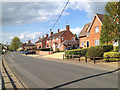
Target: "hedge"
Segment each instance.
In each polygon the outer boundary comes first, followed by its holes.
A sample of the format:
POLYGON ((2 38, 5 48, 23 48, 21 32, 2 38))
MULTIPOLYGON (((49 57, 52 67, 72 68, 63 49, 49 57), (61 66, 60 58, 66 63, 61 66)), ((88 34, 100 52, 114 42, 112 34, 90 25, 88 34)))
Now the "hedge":
POLYGON ((50 48, 40 48, 42 49, 37 49, 37 51, 50 51, 50 48))
POLYGON ((104 52, 108 52, 112 50, 113 50, 113 45, 109 44, 111 45, 99 45, 94 47, 99 47, 103 48, 104 52))
POLYGON ((83 48, 85 49, 77 49, 65 51, 65 55, 76 55, 85 56, 87 52, 88 48, 83 48))
MULTIPOLYGON (((106 52, 105 54, 104 52, 104 57, 105 61, 108 61, 108 58, 106 57, 120 57, 120 52, 106 52)), ((120 59, 120 58, 109 58, 109 61, 119 61, 120 59)))
POLYGON ((93 57, 103 57, 104 51, 102 47, 92 47, 90 48, 89 48, 86 54, 86 56, 90 58, 91 59, 93 59, 93 57))

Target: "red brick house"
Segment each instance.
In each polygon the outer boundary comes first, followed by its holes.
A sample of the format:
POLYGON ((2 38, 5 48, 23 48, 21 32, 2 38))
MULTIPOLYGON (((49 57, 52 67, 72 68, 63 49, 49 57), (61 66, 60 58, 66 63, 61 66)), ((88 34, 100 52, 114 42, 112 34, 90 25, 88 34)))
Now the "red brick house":
POLYGON ((46 44, 46 48, 50 48, 50 45, 52 47, 54 51, 56 51, 58 47, 60 51, 63 51, 65 48, 71 46, 68 44, 62 43, 66 40, 72 40, 70 41, 75 40, 75 36, 74 35, 70 30, 70 26, 68 25, 66 25, 66 30, 60 31, 58 28, 58 32, 54 34, 53 33, 52 31, 51 34, 49 38, 47 40, 46 44), (51 43, 50 41, 51 39, 51 43))
POLYGON ((96 13, 94 17, 92 22, 85 25, 79 35, 79 46, 82 47, 89 47, 93 46, 100 45, 100 40, 99 42, 101 31, 102 26, 103 18, 104 15, 102 14, 98 14, 96 13))
POLYGON ((46 48, 46 43, 48 36, 48 35, 47 33, 45 38, 44 35, 41 39, 39 36, 39 41, 38 39, 35 43, 35 47, 36 45, 37 49, 44 48, 46 48))

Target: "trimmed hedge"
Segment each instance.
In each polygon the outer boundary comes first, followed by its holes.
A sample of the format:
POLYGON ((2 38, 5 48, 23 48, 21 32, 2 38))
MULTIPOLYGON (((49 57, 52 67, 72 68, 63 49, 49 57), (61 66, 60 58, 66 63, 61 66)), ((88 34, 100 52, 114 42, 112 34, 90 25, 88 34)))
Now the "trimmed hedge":
POLYGON ((91 59, 94 57, 103 57, 104 51, 102 47, 93 47, 89 48, 86 54, 86 56, 90 58, 91 59))
MULTIPOLYGON (((108 61, 108 58, 106 57, 120 57, 120 52, 106 52, 105 54, 104 52, 104 57, 105 61, 108 61)), ((119 61, 120 59, 120 58, 109 58, 109 61, 119 61)))
POLYGON ((40 48, 42 49, 37 49, 37 51, 50 51, 50 48, 40 48))
POLYGON ((65 55, 76 55, 85 56, 87 52, 88 48, 83 48, 85 49, 77 49, 65 51, 65 55))
POLYGON ((112 50, 113 50, 113 45, 99 45, 94 47, 99 47, 103 48, 104 52, 108 52, 112 50))

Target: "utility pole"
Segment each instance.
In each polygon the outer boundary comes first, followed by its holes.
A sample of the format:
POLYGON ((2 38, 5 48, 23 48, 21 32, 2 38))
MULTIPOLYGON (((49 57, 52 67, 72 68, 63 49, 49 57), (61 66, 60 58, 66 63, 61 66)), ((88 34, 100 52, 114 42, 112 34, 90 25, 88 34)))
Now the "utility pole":
POLYGON ((52 33, 52 29, 50 29, 50 51, 52 54, 52 39, 51 41, 52 36, 51 31, 52 33))

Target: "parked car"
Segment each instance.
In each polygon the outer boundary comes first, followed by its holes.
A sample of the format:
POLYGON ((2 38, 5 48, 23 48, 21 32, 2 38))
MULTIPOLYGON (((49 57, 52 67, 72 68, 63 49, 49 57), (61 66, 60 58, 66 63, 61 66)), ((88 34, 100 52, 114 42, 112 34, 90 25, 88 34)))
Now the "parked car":
POLYGON ((20 51, 21 54, 24 54, 29 51, 20 51))
POLYGON ((63 50, 67 51, 65 50, 70 50, 70 47, 67 47, 63 50))
POLYGON ((24 53, 26 54, 25 55, 31 54, 35 54, 35 51, 29 51, 24 53))

